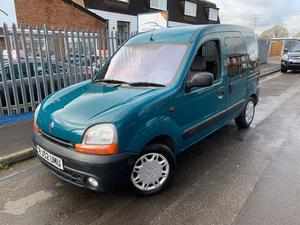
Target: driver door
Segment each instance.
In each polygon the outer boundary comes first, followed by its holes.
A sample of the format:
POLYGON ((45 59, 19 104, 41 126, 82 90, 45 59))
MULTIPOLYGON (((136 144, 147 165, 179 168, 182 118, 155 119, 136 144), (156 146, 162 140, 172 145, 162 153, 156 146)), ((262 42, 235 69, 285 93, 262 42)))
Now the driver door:
POLYGON ((213 39, 202 42, 192 63, 190 69, 188 76, 192 76, 193 73, 202 72, 211 72, 214 76, 214 81, 212 86, 201 88, 195 88, 191 90, 184 90, 183 93, 178 96, 178 103, 176 113, 176 120, 178 125, 182 128, 183 134, 183 138, 187 145, 191 144, 203 137, 207 135, 217 127, 220 126, 222 120, 221 115, 225 108, 226 99, 225 86, 226 79, 224 77, 222 69, 221 44, 221 40, 215 38, 213 39))

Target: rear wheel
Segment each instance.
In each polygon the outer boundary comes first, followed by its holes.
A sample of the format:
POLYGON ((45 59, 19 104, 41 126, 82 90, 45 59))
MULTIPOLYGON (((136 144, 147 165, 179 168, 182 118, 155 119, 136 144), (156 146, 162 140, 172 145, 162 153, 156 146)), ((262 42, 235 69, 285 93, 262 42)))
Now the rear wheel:
POLYGON ((168 146, 161 144, 152 144, 147 146, 141 155, 136 161, 131 173, 131 181, 132 187, 137 194, 144 195, 149 195, 156 194, 164 190, 170 183, 173 177, 175 171, 176 165, 176 160, 174 155, 168 146))
POLYGON ((251 124, 254 118, 255 112, 255 103, 253 98, 250 98, 245 107, 243 111, 235 120, 236 125, 240 128, 248 128, 251 124))

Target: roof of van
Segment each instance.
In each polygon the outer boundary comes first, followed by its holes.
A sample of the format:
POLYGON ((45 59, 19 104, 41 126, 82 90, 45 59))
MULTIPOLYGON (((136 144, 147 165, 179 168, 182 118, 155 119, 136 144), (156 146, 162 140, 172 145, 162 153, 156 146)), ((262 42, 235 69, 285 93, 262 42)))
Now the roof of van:
POLYGON ((150 31, 145 33, 142 33, 129 40, 127 44, 136 44, 152 42, 187 42, 192 41, 195 36, 201 33, 204 35, 205 34, 220 32, 231 32, 238 31, 244 33, 254 33, 252 29, 246 27, 234 25, 214 24, 216 25, 195 25, 187 26, 172 28, 168 28, 150 31))

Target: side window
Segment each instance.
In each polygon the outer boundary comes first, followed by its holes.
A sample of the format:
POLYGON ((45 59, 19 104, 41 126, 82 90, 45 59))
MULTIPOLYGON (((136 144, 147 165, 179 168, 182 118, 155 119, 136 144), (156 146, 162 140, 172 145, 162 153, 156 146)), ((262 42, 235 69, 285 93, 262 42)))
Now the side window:
POLYGON ((234 37, 232 38, 225 38, 226 51, 227 57, 227 67, 229 76, 232 77, 237 76, 243 74, 246 70, 246 60, 245 49, 244 44, 242 39, 238 37, 234 37))
POLYGON ((219 41, 215 40, 211 40, 204 43, 199 49, 197 53, 196 57, 195 57, 190 69, 192 75, 198 72, 209 72, 213 74, 214 76, 214 80, 216 81, 220 79, 220 71, 221 73, 220 66, 220 46, 219 41))
POLYGON ((246 48, 248 55, 248 67, 250 71, 252 71, 259 67, 259 60, 258 45, 257 41, 255 37, 246 37, 245 40, 246 44, 246 48))

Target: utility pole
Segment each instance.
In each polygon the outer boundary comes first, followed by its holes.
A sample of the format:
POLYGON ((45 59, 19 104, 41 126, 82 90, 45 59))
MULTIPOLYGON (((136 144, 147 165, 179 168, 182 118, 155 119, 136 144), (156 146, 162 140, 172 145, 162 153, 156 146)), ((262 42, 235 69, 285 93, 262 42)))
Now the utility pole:
POLYGON ((254 18, 254 33, 256 29, 257 21, 258 17, 256 15, 254 18))

